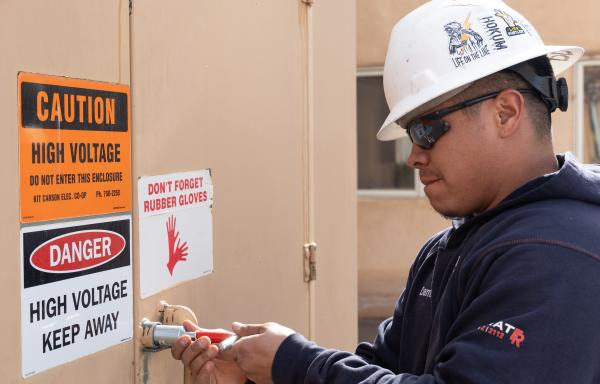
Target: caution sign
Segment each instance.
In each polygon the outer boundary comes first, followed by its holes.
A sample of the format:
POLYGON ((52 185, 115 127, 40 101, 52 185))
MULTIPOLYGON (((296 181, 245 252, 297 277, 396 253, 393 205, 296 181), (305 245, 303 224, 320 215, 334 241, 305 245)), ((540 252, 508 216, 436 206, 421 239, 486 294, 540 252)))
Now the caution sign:
POLYGON ((18 79, 19 139, 20 143, 20 212, 21 222, 25 223, 130 211, 131 188, 130 173, 130 140, 129 87, 122 85, 19 72, 18 79))
POLYGON ((120 343, 131 340, 133 325, 131 254, 131 216, 117 216, 110 218, 76 221, 67 225, 59 223, 26 227, 21 228, 22 291, 21 296, 22 376, 28 377, 42 371, 120 343))
POLYGON ((138 180, 140 272, 140 283, 141 297, 144 298, 181 282, 209 274, 213 269, 212 214, 213 188, 210 170, 201 170, 156 176, 142 177, 138 180))

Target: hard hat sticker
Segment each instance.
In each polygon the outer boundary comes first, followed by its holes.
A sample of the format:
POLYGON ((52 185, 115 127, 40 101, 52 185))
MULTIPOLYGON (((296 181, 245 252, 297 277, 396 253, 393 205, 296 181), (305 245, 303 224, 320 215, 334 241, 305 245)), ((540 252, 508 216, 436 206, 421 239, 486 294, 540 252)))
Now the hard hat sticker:
POLYGON ((471 16, 470 12, 462 23, 454 21, 444 25, 444 29, 449 38, 449 52, 452 56, 453 65, 457 68, 491 54, 495 51, 503 50, 509 48, 508 39, 512 37, 522 35, 526 32, 520 22, 503 10, 498 9, 494 9, 494 14, 477 18, 476 20, 484 31, 483 35, 479 33, 474 29, 470 20, 471 16), (506 23, 506 27, 502 26, 506 23))
POLYGON ((494 50, 500 50, 508 48, 506 41, 498 24, 496 20, 493 16, 487 16, 480 19, 487 33, 488 38, 494 50))
POLYGON ((495 9, 495 16, 502 18, 507 25, 505 29, 506 32, 509 37, 520 35, 525 33, 523 28, 517 20, 516 20, 506 12, 502 10, 495 9))
POLYGON ((518 21, 514 19, 511 15, 500 9, 495 9, 496 12, 495 15, 501 18, 507 24, 506 30, 506 34, 511 37, 521 35, 525 33, 525 30, 520 26, 518 21))
POLYGON ((458 68, 468 63, 479 59, 490 54, 490 50, 481 35, 471 28, 470 13, 462 24, 455 21, 447 23, 444 27, 444 29, 449 38, 449 53, 451 54, 454 65, 458 68))
POLYGON ((570 50, 561 50, 563 51, 558 51, 548 54, 549 59, 552 61, 569 61, 574 54, 574 52, 570 50))

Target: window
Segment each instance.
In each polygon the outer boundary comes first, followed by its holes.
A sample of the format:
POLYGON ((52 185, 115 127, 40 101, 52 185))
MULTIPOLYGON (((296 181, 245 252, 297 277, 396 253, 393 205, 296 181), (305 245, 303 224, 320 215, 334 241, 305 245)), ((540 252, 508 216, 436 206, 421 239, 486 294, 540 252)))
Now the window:
POLYGON ((577 121, 575 133, 576 154, 583 162, 590 163, 596 163, 600 162, 600 60, 589 60, 578 63, 575 69, 577 82, 577 95, 583 95, 577 98, 577 121))
POLYGON ((387 196, 391 197, 414 196, 419 196, 421 189, 413 169, 406 164, 411 148, 411 143, 408 137, 389 142, 381 142, 376 139, 376 134, 389 112, 383 91, 382 70, 359 70, 357 78, 357 118, 358 182, 359 196, 387 196))

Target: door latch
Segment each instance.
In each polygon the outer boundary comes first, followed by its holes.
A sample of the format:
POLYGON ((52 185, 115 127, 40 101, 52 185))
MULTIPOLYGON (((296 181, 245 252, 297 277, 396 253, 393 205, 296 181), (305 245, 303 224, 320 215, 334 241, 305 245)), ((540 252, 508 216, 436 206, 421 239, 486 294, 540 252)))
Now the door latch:
POLYGON ((220 351, 228 350, 240 337, 232 332, 221 330, 211 330, 205 329, 197 331, 186 331, 183 326, 173 325, 163 325, 162 323, 149 321, 148 319, 143 319, 141 323, 142 331, 142 336, 141 341, 144 346, 144 350, 149 352, 160 351, 171 347, 179 337, 186 335, 193 341, 201 337, 206 336, 210 338, 212 344, 216 344, 220 351))
POLYGON ((315 280, 317 276, 316 265, 317 259, 316 261, 316 256, 317 244, 313 242, 304 245, 304 281, 309 282, 315 280))

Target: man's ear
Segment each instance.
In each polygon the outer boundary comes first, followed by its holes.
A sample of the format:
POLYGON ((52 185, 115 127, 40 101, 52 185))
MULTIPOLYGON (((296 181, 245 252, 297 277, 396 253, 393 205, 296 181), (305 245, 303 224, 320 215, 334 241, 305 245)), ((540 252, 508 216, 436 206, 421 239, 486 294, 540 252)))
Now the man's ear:
POLYGON ((519 92, 513 89, 506 89, 499 94, 494 100, 495 101, 494 105, 496 109, 496 120, 499 138, 507 138, 513 135, 521 125, 522 120, 524 116, 525 106, 523 95, 519 92))

